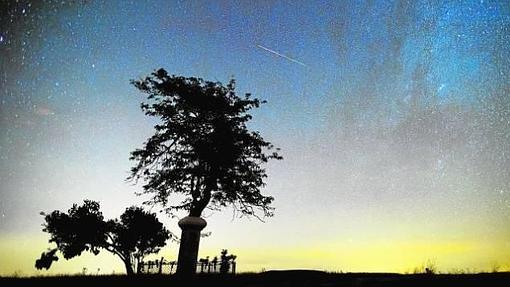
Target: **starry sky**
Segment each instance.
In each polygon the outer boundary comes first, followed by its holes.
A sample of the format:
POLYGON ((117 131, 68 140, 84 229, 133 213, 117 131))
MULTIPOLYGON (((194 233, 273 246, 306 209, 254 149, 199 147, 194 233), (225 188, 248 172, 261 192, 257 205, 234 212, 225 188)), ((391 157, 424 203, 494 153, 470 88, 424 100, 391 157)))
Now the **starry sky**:
MULTIPOLYGON (((146 118, 138 107, 144 97, 128 81, 138 79, 161 67, 173 74, 224 82, 235 76, 238 92, 248 92, 269 102, 256 111, 250 127, 280 148, 285 160, 268 164, 268 180, 263 192, 275 197, 275 216, 264 223, 251 218, 236 218, 231 209, 205 213, 210 236, 201 240, 200 256, 215 255, 224 247, 238 256, 238 270, 243 271, 295 268, 310 268, 332 271, 383 271, 408 272, 430 260, 442 271, 510 269, 510 41, 510 3, 506 1, 146 1, 55 1, 1 0, 0 13, 0 275, 21 274, 73 273, 101 268, 101 273, 123 272, 122 262, 105 253, 56 262, 49 272, 35 271, 33 262, 46 247, 48 236, 42 232, 40 211, 65 210, 84 199, 99 200, 106 218, 118 217, 127 206, 140 203, 145 199, 134 194, 142 188, 125 181, 132 163, 128 155, 153 133, 154 119, 146 118)), ((171 242, 158 256, 176 259, 178 246, 171 242)), ((178 233, 177 220, 160 213, 160 218, 170 230, 178 233)))

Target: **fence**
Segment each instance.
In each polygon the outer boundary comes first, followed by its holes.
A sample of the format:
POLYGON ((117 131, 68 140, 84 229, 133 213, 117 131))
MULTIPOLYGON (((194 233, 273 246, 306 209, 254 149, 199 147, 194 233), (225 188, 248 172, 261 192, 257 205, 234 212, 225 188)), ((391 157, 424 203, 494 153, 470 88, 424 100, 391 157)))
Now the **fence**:
MULTIPOLYGON (((210 261, 208 257, 204 259, 200 259, 197 263, 196 269, 196 273, 220 273, 225 274, 230 273, 235 274, 236 268, 235 256, 231 255, 220 261, 215 257, 210 261)), ((166 261, 163 257, 159 260, 154 260, 145 262, 141 262, 139 266, 139 273, 150 274, 175 274, 177 267, 177 261, 166 261)))

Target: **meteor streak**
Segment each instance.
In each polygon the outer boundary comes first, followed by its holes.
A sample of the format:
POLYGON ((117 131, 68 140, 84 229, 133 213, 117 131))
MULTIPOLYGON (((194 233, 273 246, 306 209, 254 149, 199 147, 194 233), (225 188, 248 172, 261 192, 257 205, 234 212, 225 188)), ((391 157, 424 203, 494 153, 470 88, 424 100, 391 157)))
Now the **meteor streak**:
POLYGON ((306 64, 297 60, 282 54, 261 45, 257 45, 257 47, 274 54, 278 56, 286 59, 292 62, 296 63, 305 67, 309 67, 306 64))

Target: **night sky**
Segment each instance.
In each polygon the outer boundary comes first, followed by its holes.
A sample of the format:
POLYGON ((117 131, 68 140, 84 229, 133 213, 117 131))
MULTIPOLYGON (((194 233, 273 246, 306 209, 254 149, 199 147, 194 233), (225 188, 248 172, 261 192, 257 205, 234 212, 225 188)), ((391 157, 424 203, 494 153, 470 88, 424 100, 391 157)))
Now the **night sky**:
MULTIPOLYGON (((211 236, 201 241, 200 257, 217 255, 223 247, 238 255, 238 270, 245 271, 292 268, 310 268, 332 271, 411 271, 430 259, 440 271, 510 269, 510 68, 510 5, 508 1, 227 1, 56 1, 0 0, 0 274, 46 274, 33 268, 34 261, 48 246, 48 236, 40 230, 43 219, 39 211, 65 210, 84 199, 99 200, 106 218, 118 217, 127 206, 140 203, 145 199, 134 194, 142 188, 125 181, 133 164, 128 155, 153 133, 154 119, 146 118, 138 106, 144 97, 129 83, 161 67, 173 74, 226 82, 234 76, 239 93, 248 92, 269 102, 256 111, 250 127, 280 148, 285 159, 267 165, 268 177, 263 193, 275 196, 275 216, 262 222, 247 218, 236 218, 231 209, 205 214, 211 236)), ((49 273, 73 273, 101 268, 100 273, 123 272, 121 261, 105 253, 56 262, 49 273)), ((170 241, 157 257, 176 259, 178 246, 170 241)), ((160 217, 169 229, 178 233, 177 221, 161 213, 160 217)))

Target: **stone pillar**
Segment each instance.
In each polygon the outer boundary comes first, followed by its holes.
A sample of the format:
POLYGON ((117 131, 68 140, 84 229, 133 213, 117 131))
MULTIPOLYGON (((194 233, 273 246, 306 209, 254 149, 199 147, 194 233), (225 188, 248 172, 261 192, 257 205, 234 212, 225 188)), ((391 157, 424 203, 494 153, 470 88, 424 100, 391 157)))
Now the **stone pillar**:
POLYGON ((200 238, 200 232, 207 224, 205 220, 199 217, 188 216, 182 219, 178 222, 179 227, 182 229, 178 259, 177 265, 177 269, 176 273, 182 277, 189 277, 196 273, 196 266, 197 262, 200 238))

